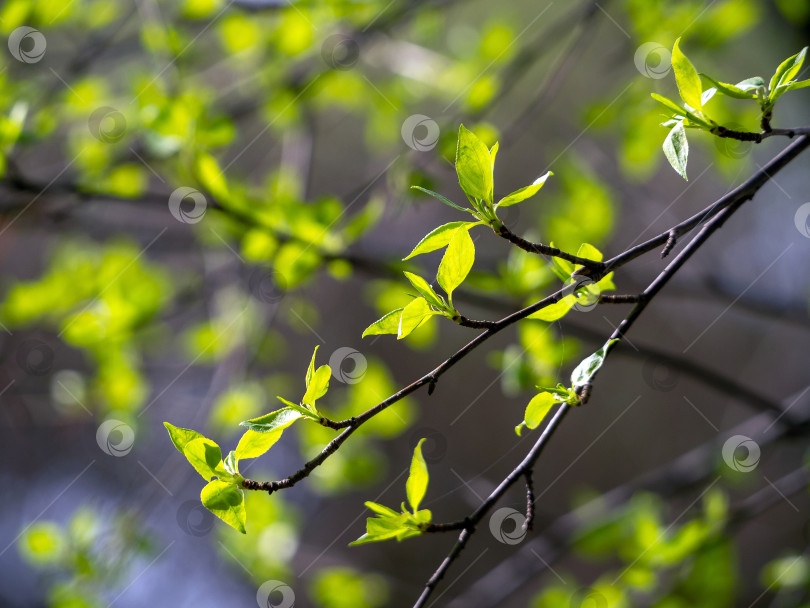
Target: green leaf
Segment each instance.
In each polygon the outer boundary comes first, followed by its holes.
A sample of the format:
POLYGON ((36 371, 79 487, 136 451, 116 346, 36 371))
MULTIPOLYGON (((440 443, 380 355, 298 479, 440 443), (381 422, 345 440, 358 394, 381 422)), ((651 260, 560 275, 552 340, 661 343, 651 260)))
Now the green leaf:
POLYGON ((398 514, 396 518, 391 517, 381 518, 367 518, 367 532, 359 538, 351 543, 350 546, 360 545, 372 542, 378 542, 392 539, 400 537, 403 533, 407 533, 409 530, 402 515, 398 514))
POLYGON ((756 76, 744 80, 739 82, 734 86, 741 90, 746 91, 760 88, 765 86, 765 80, 758 76, 756 76))
POLYGON ((425 495, 429 479, 427 466, 422 453, 422 443, 427 440, 422 437, 414 450, 410 468, 410 473, 406 483, 406 493, 413 512, 417 512, 420 504, 425 495))
POLYGON ((700 110, 702 106, 701 96, 702 92, 702 85, 698 74, 694 66, 691 62, 681 51, 679 47, 680 37, 674 43, 671 60, 674 73, 679 92, 683 101, 696 110, 700 110))
MULTIPOLYGON (((278 429, 285 429, 298 419, 307 416, 299 410, 305 409, 297 405, 298 409, 289 406, 265 415, 242 422, 239 425, 260 433, 269 433, 278 429)), ((309 417, 315 416, 310 413, 309 417)))
POLYGON ((384 517, 398 517, 400 514, 390 508, 380 504, 370 501, 365 502, 365 506, 371 510, 379 516, 384 517))
POLYGON ((216 480, 211 482, 202 489, 201 496, 202 503, 206 508, 223 521, 241 533, 245 534, 246 516, 243 491, 234 484, 229 482, 216 480))
POLYGON ((595 261, 601 262, 603 259, 603 253, 596 248, 592 245, 588 243, 583 243, 578 250, 576 255, 579 257, 595 261))
POLYGON ((229 477, 229 473, 224 467, 220 447, 212 440, 193 430, 177 427, 167 422, 163 422, 176 449, 183 454, 195 470, 207 481, 214 477, 229 477))
POLYGON ((406 337, 422 324, 426 320, 432 316, 440 313, 431 310, 428 305, 425 299, 420 297, 415 299, 403 309, 399 323, 398 332, 398 339, 402 339, 406 337))
POLYGON ((756 94, 740 88, 738 86, 717 81, 705 74, 700 73, 701 76, 712 84, 717 90, 719 92, 729 97, 740 99, 756 99, 756 94))
POLYGON ((241 477, 239 473, 238 466, 239 458, 235 451, 230 451, 228 455, 224 461, 224 467, 228 473, 235 477, 241 477))
POLYGON ((534 429, 538 427, 551 409, 558 401, 552 393, 546 392, 542 392, 532 398, 526 408, 524 416, 525 426, 530 429, 534 429))
POLYGON ((683 107, 671 100, 655 93, 651 93, 651 97, 675 113, 676 117, 687 117, 692 122, 704 128, 709 129, 713 126, 694 113, 683 107))
MULTIPOLYGON (((551 258, 553 272, 564 282, 568 281, 575 270, 575 267, 573 263, 558 257, 553 257, 551 258)), ((554 247, 553 241, 549 246, 554 247)))
POLYGON ((468 222, 459 221, 448 223, 438 227, 432 231, 421 240, 407 257, 403 258, 403 261, 407 260, 418 255, 434 251, 446 246, 450 241, 455 233, 460 228, 465 228, 468 230, 472 227, 481 224, 481 222, 468 222))
POLYGON ((575 298, 569 295, 564 297, 555 303, 551 304, 528 316, 529 319, 536 319, 548 322, 553 322, 558 320, 563 317, 569 312, 576 302, 575 298))
POLYGON ((183 453, 191 465, 206 481, 210 481, 213 477, 228 478, 230 475, 224 467, 220 447, 213 441, 204 437, 189 441, 183 448, 183 453))
POLYGON ((329 382, 331 375, 331 368, 327 365, 322 365, 314 373, 301 403, 314 407, 318 399, 325 395, 328 390, 329 382))
POLYGON ((463 228, 468 230, 474 226, 482 224, 482 222, 466 222, 459 221, 448 223, 438 227, 432 231, 422 239, 408 256, 402 259, 407 260, 418 255, 434 251, 444 247, 448 244, 458 229, 463 228))
POLYGON ((613 343, 618 341, 618 339, 614 339, 609 341, 600 349, 585 359, 576 367, 571 376, 572 387, 579 387, 584 385, 591 381, 596 372, 600 369, 603 364, 607 351, 613 343))
POLYGON ((490 148, 489 153, 493 175, 494 173, 494 167, 495 161, 499 148, 499 142, 495 142, 493 146, 490 148))
POLYGON ((472 198, 492 202, 493 176, 492 160, 488 149, 479 138, 461 124, 459 130, 455 165, 461 189, 472 198))
POLYGON ((320 419, 319 415, 308 408, 298 404, 289 401, 279 396, 276 397, 289 408, 294 410, 302 414, 303 416, 311 418, 316 421, 320 419))
POLYGON ((802 81, 795 81, 784 86, 786 87, 786 90, 792 90, 804 88, 810 86, 810 78, 802 81))
POLYGON ((800 52, 783 61, 779 66, 771 79, 769 84, 770 96, 770 101, 773 102, 780 94, 774 95, 779 85, 787 83, 793 79, 797 75, 803 64, 808 48, 804 47, 800 52))
POLYGON ((430 195, 439 200, 445 204, 453 208, 458 210, 467 212, 471 212, 471 210, 467 208, 462 207, 454 203, 442 195, 431 190, 418 186, 411 186, 411 190, 412 189, 418 190, 430 195))
POLYGON ((670 131, 664 141, 663 146, 664 153, 667 159, 676 172, 686 180, 688 180, 686 172, 688 153, 688 143, 683 123, 683 121, 679 121, 670 131))
POLYGON ((365 329, 361 337, 365 337, 369 335, 398 334, 399 331, 400 319, 403 309, 402 307, 388 313, 365 329))
POLYGON ((537 193, 547 180, 553 173, 550 171, 538 178, 530 185, 516 191, 501 199, 495 206, 495 208, 511 206, 529 198, 537 193))
POLYGON ((309 365, 307 371, 305 380, 305 384, 307 388, 308 388, 312 379, 315 369, 315 362, 318 349, 320 345, 316 345, 309 365))
POLYGON ((164 425, 167 430, 174 445, 179 452, 183 453, 185 445, 196 439, 205 438, 202 434, 192 430, 174 426, 167 422, 163 422, 164 425))
POLYGON ((283 432, 284 428, 278 428, 269 432, 259 432, 249 429, 241 437, 235 451, 237 459, 257 458, 267 452, 280 438, 283 432))
POLYGON ((423 278, 415 274, 405 271, 404 273, 413 286, 425 299, 428 303, 438 308, 443 309, 447 308, 447 307, 444 301, 423 278))
POLYGON ((452 302, 452 293, 464 280, 473 266, 475 254, 474 244, 466 229, 457 229, 449 244, 441 261, 437 275, 437 281, 450 297, 452 302))

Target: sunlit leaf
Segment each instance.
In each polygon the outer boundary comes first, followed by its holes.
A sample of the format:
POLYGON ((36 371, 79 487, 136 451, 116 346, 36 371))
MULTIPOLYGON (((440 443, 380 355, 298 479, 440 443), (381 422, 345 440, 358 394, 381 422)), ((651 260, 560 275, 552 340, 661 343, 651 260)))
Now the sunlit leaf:
POLYGON ((410 473, 406 483, 406 493, 413 512, 418 511, 421 502, 426 492, 429 478, 426 463, 422 453, 422 445, 427 439, 422 437, 414 450, 410 467, 410 473))
POLYGON ((455 164, 460 186, 465 193, 476 200, 492 201, 493 177, 493 166, 489 151, 482 141, 472 132, 460 124, 455 164))
POLYGON ((216 516, 242 534, 246 534, 246 514, 243 491, 233 483, 218 480, 214 480, 207 484, 201 491, 201 500, 203 505, 216 516))

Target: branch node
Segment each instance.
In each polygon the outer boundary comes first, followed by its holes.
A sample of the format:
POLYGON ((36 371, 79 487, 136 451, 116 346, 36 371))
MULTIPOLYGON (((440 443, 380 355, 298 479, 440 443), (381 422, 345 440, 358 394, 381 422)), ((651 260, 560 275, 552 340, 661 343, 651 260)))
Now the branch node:
POLYGON ((588 382, 577 388, 577 394, 580 399, 580 405, 586 404, 589 400, 592 388, 592 383, 588 382))
POLYGON ((428 396, 432 395, 435 389, 437 383, 437 379, 435 376, 431 376, 429 380, 428 389, 428 396))
POLYGON ((602 294, 599 298, 599 303, 613 303, 617 304, 626 303, 636 303, 642 300, 644 294, 602 294))
POLYGON ((671 251, 673 250, 676 245, 677 241, 677 233, 673 230, 669 232, 667 240, 665 245, 661 252, 661 257, 662 259, 668 256, 671 251))
POLYGON ((531 531, 533 526, 535 513, 534 502, 535 502, 534 493, 532 473, 532 469, 528 469, 524 474, 526 487, 526 497, 527 501, 526 508, 526 519, 524 525, 524 529, 527 531, 531 531))

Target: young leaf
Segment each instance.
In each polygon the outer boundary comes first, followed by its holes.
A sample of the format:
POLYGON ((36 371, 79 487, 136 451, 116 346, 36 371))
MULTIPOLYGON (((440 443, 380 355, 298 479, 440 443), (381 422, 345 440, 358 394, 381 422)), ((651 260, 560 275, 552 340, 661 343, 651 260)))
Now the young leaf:
POLYGON ((442 195, 437 193, 433 191, 422 187, 416 186, 411 186, 411 190, 412 189, 418 190, 430 195, 447 205, 453 208, 461 211, 470 212, 471 210, 467 208, 462 207, 454 203, 442 195))
MULTIPOLYGON (((574 264, 561 258, 555 257, 551 258, 553 272, 563 281, 568 281, 575 269, 574 264)), ((551 241, 550 246, 552 247, 555 245, 551 241)))
POLYGON ((239 473, 238 466, 239 459, 235 451, 230 451, 228 455, 223 462, 225 470, 234 477, 241 477, 239 473))
POLYGON ((551 304, 528 316, 529 319, 536 319, 548 322, 553 322, 558 320, 563 317, 569 312, 576 302, 575 298, 569 295, 564 297, 555 303, 551 304))
POLYGON ((310 382, 307 387, 306 393, 302 399, 303 404, 314 407, 317 400, 326 394, 331 376, 331 368, 327 365, 322 365, 313 374, 310 382))
POLYGON ((380 504, 370 501, 365 502, 366 507, 373 511, 376 515, 383 517, 398 517, 400 514, 390 508, 380 504))
POLYGON ((402 310, 398 331, 398 339, 402 339, 406 337, 422 324, 426 320, 432 316, 440 313, 431 310, 428 305, 425 299, 420 297, 415 299, 402 310))
POLYGON ((183 453, 190 464, 206 481, 210 481, 213 477, 228 478, 230 475, 224 467, 220 448, 216 443, 209 439, 202 437, 191 441, 186 444, 183 449, 183 453))
POLYGON ((492 160, 488 149, 477 136, 460 124, 458 139, 455 166, 461 188, 466 194, 475 199, 492 202, 493 174, 492 160))
POLYGON ((318 349, 320 345, 316 345, 309 365, 306 373, 305 384, 308 389, 309 386, 315 370, 315 362, 318 349))
POLYGON ((664 153, 671 166, 675 169, 677 173, 687 180, 686 169, 688 153, 688 144, 684 127, 683 121, 679 121, 670 131, 664 141, 663 146, 664 153))
POLYGON ((167 422, 163 423, 169 434, 172 442, 178 451, 182 454, 186 444, 193 440, 202 438, 205 439, 203 435, 195 431, 175 426, 167 422))
POLYGON ((406 482, 406 492, 408 500, 414 513, 418 511, 419 506, 426 492, 429 477, 426 463, 422 453, 422 444, 426 439, 422 437, 414 450, 411 463, 409 476, 406 482))
POLYGON ((398 538, 404 533, 408 533, 409 529, 402 514, 395 514, 397 517, 382 517, 368 518, 366 523, 367 529, 366 533, 356 540, 349 544, 351 546, 361 545, 372 542, 378 542, 391 539, 398 538))
POLYGON ((260 433, 269 433, 278 429, 285 429, 298 419, 306 416, 299 410, 304 408, 298 406, 298 410, 289 406, 256 418, 241 422, 239 425, 260 433))
POLYGON ((572 373, 571 378, 572 386, 576 388, 584 385, 591 381, 596 372, 600 369, 603 364, 607 351, 612 344, 618 340, 614 339, 609 341, 600 349, 582 361, 575 369, 572 373))
POLYGON ((399 308, 388 313, 368 327, 363 333, 361 337, 365 337, 369 335, 398 334, 401 314, 402 314, 403 308, 399 308))
POLYGON ((301 405, 291 402, 279 396, 276 397, 289 408, 300 413, 305 417, 311 418, 318 421, 321 417, 310 409, 301 405))
POLYGON ((267 452, 280 438, 284 429, 278 428, 270 432, 258 432, 248 429, 240 439, 235 452, 237 459, 257 458, 267 452))
POLYGON ((679 47, 680 37, 674 43, 671 60, 674 73, 679 92, 683 101, 696 110, 700 110, 702 106, 701 96, 702 92, 702 85, 698 74, 694 66, 691 62, 681 51, 679 47))
POLYGON ((425 299, 429 304, 438 308, 443 309, 447 307, 443 300, 423 278, 415 274, 405 271, 404 273, 413 286, 425 299))
POLYGON ((449 243, 456 231, 460 228, 464 228, 468 230, 474 226, 481 224, 483 222, 451 222, 438 227, 432 231, 421 240, 407 257, 403 258, 404 261, 421 254, 434 251, 444 247, 449 243))
POLYGON ((202 489, 201 496, 202 503, 206 508, 223 521, 241 533, 246 534, 246 514, 243 491, 232 483, 215 480, 209 483, 202 489))
POLYGON ((686 117, 695 124, 707 129, 710 129, 712 125, 699 117, 695 114, 671 100, 655 93, 651 93, 651 97, 663 105, 670 110, 674 112, 676 117, 686 117))
POLYGON ((738 99, 756 99, 756 94, 740 88, 738 86, 717 81, 705 74, 699 74, 708 81, 721 93, 727 96, 738 99))
POLYGON ((466 229, 458 229, 450 241, 440 264, 437 275, 437 281, 450 297, 452 303, 452 293, 464 280, 473 266, 475 254, 474 244, 466 229))
POLYGON ((546 181, 553 173, 550 171, 538 178, 530 185, 516 191, 501 199, 495 206, 495 208, 506 207, 516 204, 525 200, 536 194, 546 181))
POLYGON ((557 401, 552 393, 547 392, 543 392, 534 396, 530 401, 526 408, 524 418, 525 424, 529 429, 533 429, 537 428, 557 401))
POLYGON ((758 76, 755 76, 736 83, 735 87, 741 90, 745 91, 754 90, 765 86, 765 80, 758 76))
POLYGON ((805 88, 810 86, 810 78, 802 81, 795 81, 783 86, 785 87, 785 91, 798 89, 805 88))
POLYGON ((789 82, 797 75, 803 64, 807 51, 808 47, 805 47, 798 53, 783 61, 779 66, 771 79, 769 84, 770 96, 770 101, 773 102, 781 93, 775 95, 777 88, 781 85, 789 82))
POLYGON ((588 243, 583 243, 578 250, 576 255, 579 257, 601 262, 603 260, 603 256, 602 252, 592 245, 588 243))
POLYGON ((499 148, 499 142, 495 142, 493 146, 490 148, 489 153, 493 175, 494 173, 494 167, 495 161, 499 148))

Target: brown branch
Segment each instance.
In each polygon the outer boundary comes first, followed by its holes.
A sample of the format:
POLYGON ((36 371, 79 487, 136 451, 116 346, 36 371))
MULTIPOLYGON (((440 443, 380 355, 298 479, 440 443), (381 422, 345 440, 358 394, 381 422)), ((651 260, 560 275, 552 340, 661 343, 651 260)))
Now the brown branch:
POLYGON ((605 267, 604 263, 570 254, 555 247, 548 246, 540 243, 533 243, 513 233, 503 223, 499 223, 493 226, 493 231, 499 236, 505 239, 520 248, 528 252, 548 256, 555 257, 566 260, 575 264, 580 265, 597 274, 602 274, 605 267))

